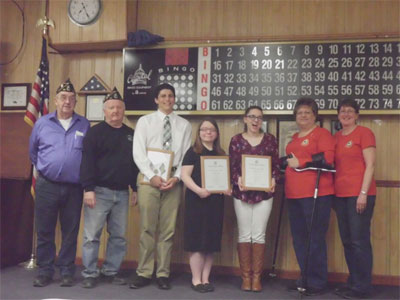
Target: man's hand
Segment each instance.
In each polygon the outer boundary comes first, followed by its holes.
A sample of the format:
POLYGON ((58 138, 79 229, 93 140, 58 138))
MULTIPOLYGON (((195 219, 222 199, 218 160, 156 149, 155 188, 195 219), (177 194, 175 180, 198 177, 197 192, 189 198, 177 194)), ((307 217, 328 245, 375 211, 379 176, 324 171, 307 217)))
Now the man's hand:
POLYGON ((84 193, 84 204, 88 206, 90 208, 94 208, 96 204, 96 199, 95 192, 93 191, 89 191, 84 193))
POLYGON ((173 177, 171 178, 167 181, 166 182, 164 181, 159 189, 161 190, 159 191, 167 191, 172 189, 179 181, 180 180, 176 177, 173 177))
POLYGON ((136 206, 137 202, 137 192, 133 191, 130 198, 130 205, 132 206, 136 206))
POLYGON ((150 179, 150 183, 152 187, 154 187, 158 189, 160 189, 165 181, 159 176, 156 175, 154 176, 150 179))

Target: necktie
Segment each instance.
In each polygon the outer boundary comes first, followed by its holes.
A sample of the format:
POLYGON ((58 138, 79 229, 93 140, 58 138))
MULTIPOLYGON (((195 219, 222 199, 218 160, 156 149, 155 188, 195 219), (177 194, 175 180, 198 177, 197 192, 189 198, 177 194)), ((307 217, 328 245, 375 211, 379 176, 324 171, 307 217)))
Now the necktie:
POLYGON ((163 131, 163 149, 166 150, 171 150, 172 144, 171 125, 169 118, 169 116, 167 116, 164 118, 163 131))

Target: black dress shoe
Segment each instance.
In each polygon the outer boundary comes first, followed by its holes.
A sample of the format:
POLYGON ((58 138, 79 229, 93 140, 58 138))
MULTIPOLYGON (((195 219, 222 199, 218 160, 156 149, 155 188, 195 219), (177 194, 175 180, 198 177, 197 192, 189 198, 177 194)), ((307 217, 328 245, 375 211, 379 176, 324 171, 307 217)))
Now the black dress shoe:
POLYGON ((85 277, 81 284, 83 288, 94 288, 97 284, 97 278, 93 277, 87 277, 86 279, 85 277))
POLYGON ((307 287, 303 293, 304 295, 309 296, 315 296, 320 295, 326 292, 326 290, 324 289, 315 288, 311 287, 307 287))
POLYGON ((72 276, 70 275, 64 275, 66 276, 62 276, 60 286, 63 287, 72 287, 73 285, 73 281, 74 281, 72 276))
POLYGON ((33 283, 33 286, 36 287, 44 287, 48 285, 52 280, 52 278, 48 276, 42 275, 40 275, 36 277, 33 283))
POLYGON ((101 274, 101 276, 102 280, 108 283, 110 283, 116 285, 126 285, 127 283, 126 279, 122 277, 117 274, 118 275, 109 275, 101 274))
POLYGON ((291 292, 298 292, 302 290, 303 289, 302 287, 298 285, 296 281, 293 281, 287 288, 288 291, 291 292))
POLYGON ((351 289, 346 291, 339 295, 342 297, 346 299, 364 299, 368 298, 368 294, 367 293, 359 292, 351 289))
POLYGON ((134 289, 136 289, 149 285, 152 279, 144 277, 137 275, 130 284, 129 287, 129 288, 134 289))
POLYGON ((341 296, 343 293, 348 291, 352 289, 349 286, 345 285, 343 286, 342 286, 335 288, 334 293, 339 296, 341 296))
POLYGON ((207 292, 212 292, 216 289, 214 287, 211 283, 208 283, 204 284, 204 290, 207 292))
POLYGON ((194 285, 192 282, 191 287, 192 289, 197 292, 201 293, 205 293, 207 292, 203 284, 200 284, 194 285))
POLYGON ((159 289, 168 290, 171 288, 169 281, 169 278, 167 277, 158 277, 157 280, 158 287, 159 289))

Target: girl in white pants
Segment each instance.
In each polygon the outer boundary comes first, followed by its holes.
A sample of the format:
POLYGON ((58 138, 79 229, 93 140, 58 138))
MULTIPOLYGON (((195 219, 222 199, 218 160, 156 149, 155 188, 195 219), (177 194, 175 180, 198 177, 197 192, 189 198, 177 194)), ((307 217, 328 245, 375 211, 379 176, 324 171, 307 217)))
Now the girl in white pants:
POLYGON ((238 199, 234 198, 234 209, 236 214, 238 226, 238 243, 250 243, 265 244, 265 236, 267 224, 269 219, 272 208, 273 198, 261 201, 255 204, 249 204, 245 202, 238 199))
POLYGON ((261 279, 261 274, 263 269, 265 246, 265 235, 267 223, 271 212, 273 200, 273 194, 275 187, 275 181, 280 177, 278 147, 275 137, 267 133, 263 133, 261 129, 263 114, 261 107, 253 106, 247 109, 243 118, 245 125, 243 133, 235 135, 231 140, 229 148, 232 191, 234 199, 234 205, 238 226, 238 253, 242 277, 242 290, 258 292, 262 290, 261 279), (271 159, 271 169, 272 173, 271 186, 270 192, 248 190, 243 186, 242 179, 242 172, 241 167, 243 154, 269 156, 271 159))

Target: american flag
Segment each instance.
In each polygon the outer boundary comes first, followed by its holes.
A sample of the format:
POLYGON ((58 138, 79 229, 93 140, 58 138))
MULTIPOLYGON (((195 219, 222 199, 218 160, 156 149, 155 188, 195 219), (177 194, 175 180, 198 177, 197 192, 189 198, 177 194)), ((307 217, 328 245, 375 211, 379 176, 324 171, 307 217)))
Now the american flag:
MULTIPOLYGON (((24 118, 26 123, 33 127, 35 123, 40 117, 40 116, 48 114, 49 110, 49 65, 47 55, 47 40, 44 38, 42 38, 42 51, 40 64, 32 90, 31 94, 27 108, 24 118)), ((35 186, 36 180, 38 173, 34 165, 33 168, 32 182, 31 191, 33 197, 35 194, 35 186)))
POLYGON ((49 65, 47 57, 47 42, 45 38, 42 38, 42 51, 41 60, 34 84, 32 90, 31 94, 24 119, 26 123, 33 127, 38 118, 42 115, 45 115, 49 112, 48 108, 49 102, 49 65))

